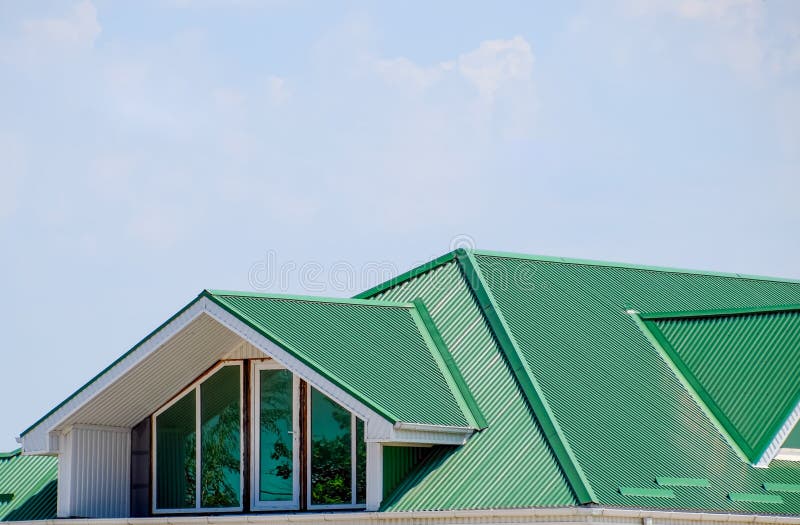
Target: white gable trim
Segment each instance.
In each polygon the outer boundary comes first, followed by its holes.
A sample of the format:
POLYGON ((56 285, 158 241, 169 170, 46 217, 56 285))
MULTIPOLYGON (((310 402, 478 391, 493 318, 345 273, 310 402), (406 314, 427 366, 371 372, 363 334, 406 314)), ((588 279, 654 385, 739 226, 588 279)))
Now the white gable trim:
POLYGON ((20 437, 19 441, 25 454, 54 454, 58 452, 58 433, 51 434, 58 425, 82 406, 94 399, 109 385, 121 377, 149 355, 186 327, 198 317, 204 313, 203 300, 198 300, 174 319, 151 336, 103 374, 88 384, 60 407, 20 437))
POLYGON ((399 423, 394 425, 348 393, 226 310, 206 297, 201 297, 100 376, 88 384, 60 407, 29 430, 19 439, 25 454, 55 454, 59 452, 59 436, 63 430, 58 426, 82 407, 102 394, 105 389, 158 349, 201 315, 208 315, 265 354, 271 357, 355 414, 366 422, 366 441, 371 442, 392 442, 461 445, 475 431, 469 428, 429 425, 418 425, 399 423))
POLYGON ((772 460, 777 458, 781 455, 781 451, 783 444, 800 419, 800 403, 798 403, 776 435, 759 460, 754 466, 760 468, 767 468, 772 460))

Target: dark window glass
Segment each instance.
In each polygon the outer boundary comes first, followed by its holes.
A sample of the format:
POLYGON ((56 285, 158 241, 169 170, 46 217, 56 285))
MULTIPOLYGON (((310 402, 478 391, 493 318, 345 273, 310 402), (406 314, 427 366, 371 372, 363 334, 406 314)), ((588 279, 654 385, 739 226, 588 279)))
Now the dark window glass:
POLYGON ((293 384, 292 373, 287 370, 261 370, 259 374, 260 392, 259 436, 259 501, 265 502, 282 501, 292 501, 293 497, 293 384))
POLYGON ((240 366, 224 366, 200 385, 201 423, 201 507, 206 508, 236 507, 240 506, 241 488, 240 468, 241 460, 240 395, 240 366))
POLYGON ((356 418, 356 504, 366 504, 366 445, 364 432, 365 430, 364 422, 356 418))
POLYGON ((157 457, 156 473, 157 492, 156 503, 158 508, 171 509, 195 508, 195 501, 196 421, 196 392, 192 390, 166 410, 156 417, 156 435, 157 457))
POLYGON ((311 464, 310 468, 311 478, 311 505, 322 505, 352 504, 352 479, 351 458, 352 452, 351 429, 351 416, 349 412, 331 401, 317 390, 311 388, 311 447, 310 454, 311 464))

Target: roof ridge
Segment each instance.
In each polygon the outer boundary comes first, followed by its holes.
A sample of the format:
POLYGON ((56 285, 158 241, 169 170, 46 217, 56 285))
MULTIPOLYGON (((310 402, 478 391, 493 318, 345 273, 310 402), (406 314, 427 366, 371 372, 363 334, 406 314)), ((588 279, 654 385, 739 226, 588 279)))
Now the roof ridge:
POLYGON ((0 452, 0 459, 7 459, 21 455, 22 450, 21 448, 17 448, 17 449, 7 452, 0 452))
POLYGON ((412 303, 390 301, 361 298, 346 298, 315 296, 310 296, 242 291, 211 289, 206 289, 199 295, 214 296, 243 297, 266 299, 303 302, 339 304, 343 305, 364 306, 399 308, 414 308, 412 303))
POLYGON ((727 272, 666 267, 619 262, 553 256, 486 250, 473 248, 467 251, 477 255, 504 258, 581 265, 631 269, 656 272, 698 275, 761 281, 782 282, 792 284, 800 284, 800 279, 755 275, 727 272))

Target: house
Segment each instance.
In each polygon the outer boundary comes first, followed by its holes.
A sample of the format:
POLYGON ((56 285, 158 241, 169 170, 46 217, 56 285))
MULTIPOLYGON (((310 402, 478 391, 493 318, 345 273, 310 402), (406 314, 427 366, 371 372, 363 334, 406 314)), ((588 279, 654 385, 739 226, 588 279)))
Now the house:
POLYGON ((741 523, 800 523, 800 341, 800 281, 459 249, 347 300, 208 290, 203 293, 19 436, 24 456, 58 456, 57 515, 61 518, 107 518, 109 523, 184 522, 502 523, 563 522, 636 524, 741 523))

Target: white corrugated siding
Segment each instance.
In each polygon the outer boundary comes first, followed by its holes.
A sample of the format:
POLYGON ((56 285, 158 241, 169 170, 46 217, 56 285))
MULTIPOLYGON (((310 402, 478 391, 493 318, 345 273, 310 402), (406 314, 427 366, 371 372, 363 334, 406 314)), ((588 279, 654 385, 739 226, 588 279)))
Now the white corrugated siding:
POLYGON ((66 517, 116 518, 128 516, 129 498, 130 433, 127 429, 92 427, 78 427, 73 428, 64 436, 62 458, 59 462, 59 469, 63 463, 65 471, 59 470, 59 480, 58 517, 66 517))

